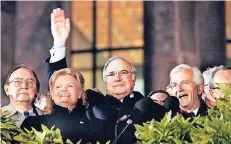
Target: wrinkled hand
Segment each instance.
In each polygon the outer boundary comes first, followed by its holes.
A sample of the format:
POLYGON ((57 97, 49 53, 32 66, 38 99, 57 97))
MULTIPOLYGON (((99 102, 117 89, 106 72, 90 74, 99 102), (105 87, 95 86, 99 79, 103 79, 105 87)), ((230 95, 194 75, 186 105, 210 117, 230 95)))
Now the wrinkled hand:
POLYGON ((65 44, 70 32, 70 20, 69 18, 65 18, 64 10, 63 10, 59 8, 53 10, 53 13, 51 13, 51 30, 54 40, 54 45, 61 46, 65 46, 65 44))

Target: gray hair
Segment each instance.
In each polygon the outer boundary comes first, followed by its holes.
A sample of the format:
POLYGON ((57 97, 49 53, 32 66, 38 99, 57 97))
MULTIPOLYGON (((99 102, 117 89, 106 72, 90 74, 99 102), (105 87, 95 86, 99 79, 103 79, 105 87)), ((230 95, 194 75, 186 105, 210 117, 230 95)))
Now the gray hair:
POLYGON ((127 62, 130 66, 131 68, 131 72, 136 75, 136 69, 134 65, 124 58, 122 57, 116 56, 112 56, 114 57, 109 58, 105 64, 103 70, 103 79, 105 83, 106 81, 106 70, 108 66, 111 62, 115 60, 120 59, 127 62))
POLYGON ((211 77, 211 79, 209 85, 209 86, 213 86, 213 80, 215 75, 218 71, 223 70, 230 69, 222 65, 218 67, 212 72, 211 77))
POLYGON ((215 71, 218 70, 223 69, 223 65, 219 66, 218 67, 216 66, 215 66, 211 68, 210 67, 202 73, 204 80, 205 85, 211 85, 212 81, 212 77, 213 77, 215 71))
POLYGON ((181 64, 177 66, 172 69, 170 73, 170 78, 169 76, 170 80, 170 84, 171 83, 171 79, 174 73, 175 73, 183 69, 191 69, 193 71, 194 79, 197 85, 203 84, 204 82, 203 77, 199 69, 195 67, 192 67, 186 64, 181 64))

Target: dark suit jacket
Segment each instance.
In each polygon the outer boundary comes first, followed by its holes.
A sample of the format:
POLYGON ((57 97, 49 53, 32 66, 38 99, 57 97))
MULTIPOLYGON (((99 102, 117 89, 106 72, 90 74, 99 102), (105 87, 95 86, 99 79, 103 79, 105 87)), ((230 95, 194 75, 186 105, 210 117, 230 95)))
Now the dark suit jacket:
POLYGON ((37 130, 41 130, 41 124, 43 124, 50 128, 55 125, 55 128, 59 128, 63 137, 63 140, 69 139, 74 143, 78 142, 81 138, 82 140, 81 144, 82 143, 88 143, 86 142, 96 143, 97 140, 101 143, 105 143, 110 140, 113 134, 112 130, 110 130, 110 127, 106 125, 107 123, 106 121, 102 120, 92 117, 89 119, 86 114, 85 108, 83 107, 79 107, 72 110, 71 112, 66 108, 59 106, 56 105, 52 114, 51 115, 47 115, 30 117, 26 118, 23 122, 21 126, 21 128, 26 128, 30 130, 32 126, 33 127, 37 130))
POLYGON ((198 111, 196 115, 193 115, 189 113, 183 112, 181 112, 185 119, 186 118, 191 118, 196 116, 200 116, 198 115, 203 116, 207 116, 208 114, 208 110, 209 108, 206 104, 201 98, 200 101, 200 105, 198 111))
MULTIPOLYGON (((126 96, 123 100, 122 102, 118 100, 114 97, 109 95, 106 95, 105 102, 104 100, 106 106, 112 106, 118 110, 117 118, 113 121, 115 126, 117 120, 122 117, 122 116, 131 114, 133 112, 135 103, 143 98, 143 96, 141 93, 134 91, 133 90, 134 97, 130 97, 130 95, 126 96)), ((136 142, 136 138, 134 134, 135 132, 135 128, 133 124, 131 125, 128 126, 128 127, 117 141, 118 144, 132 144, 136 142)), ((123 130, 127 123, 127 121, 122 121, 117 124, 117 136, 123 130)), ((137 117, 133 117, 132 120, 134 124, 140 124, 139 118, 137 117)), ((111 116, 114 117, 114 116, 115 115, 111 116)))
POLYGON ((203 100, 201 98, 200 102, 200 106, 198 112, 196 116, 200 116, 198 115, 203 116, 207 116, 208 114, 208 110, 209 108, 203 100))

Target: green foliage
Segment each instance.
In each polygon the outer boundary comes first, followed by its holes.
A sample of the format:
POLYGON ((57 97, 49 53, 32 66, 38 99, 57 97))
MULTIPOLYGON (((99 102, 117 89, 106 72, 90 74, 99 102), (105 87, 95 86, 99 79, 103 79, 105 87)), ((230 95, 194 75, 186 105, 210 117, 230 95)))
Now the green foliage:
POLYGON ((231 92, 231 87, 225 84, 219 84, 220 89, 221 88, 225 95, 223 100, 217 102, 215 108, 208 111, 209 113, 208 117, 204 118, 202 117, 198 119, 198 123, 204 127, 193 127, 190 134, 192 139, 194 143, 199 144, 212 143, 210 144, 217 143, 221 144, 220 143, 224 144, 231 143, 231 98, 230 100, 231 92))
POLYGON ((170 114, 168 114, 159 122, 153 120, 149 122, 143 124, 143 126, 139 125, 135 125, 136 129, 135 135, 139 139, 138 144, 153 144, 157 143, 180 144, 185 144, 189 143, 198 144, 226 144, 231 143, 231 98, 230 100, 231 94, 231 87, 225 84, 219 84, 219 86, 225 94, 225 98, 222 100, 217 102, 215 108, 208 111, 208 117, 195 117, 191 122, 189 118, 185 120, 182 115, 178 115, 171 119, 170 114))
POLYGON ((143 126, 139 125, 135 125, 135 126, 137 130, 135 133, 136 137, 141 141, 138 141, 138 144, 144 144, 163 143, 174 143, 179 144, 186 143, 190 143, 190 139, 186 138, 188 137, 188 133, 192 126, 195 121, 190 122, 190 119, 184 119, 183 116, 179 115, 179 114, 175 116, 175 117, 171 119, 171 115, 169 112, 160 122, 153 120, 149 122, 145 123, 143 123, 143 126))
MULTIPOLYGON (((4 144, 13 144, 11 143, 18 144, 62 144, 65 142, 63 142, 60 130, 58 128, 56 129, 53 127, 50 129, 43 125, 41 126, 42 130, 43 131, 38 131, 33 128, 30 130, 25 129, 25 131, 24 131, 17 127, 15 123, 16 121, 12 119, 9 118, 9 116, 11 112, 9 111, 2 111, 1 109, 1 143, 4 144)), ((69 140, 68 139, 65 143, 66 144, 74 144, 69 140)))
POLYGON ((1 126, 0 124, 1 132, 1 143, 4 144, 11 144, 13 140, 13 137, 17 135, 18 133, 19 128, 17 127, 15 123, 16 121, 10 119, 9 116, 12 113, 9 111, 2 111, 1 109, 1 126))
MULTIPOLYGON (((21 130, 20 129, 20 133, 16 136, 15 135, 14 140, 18 141, 19 143, 28 144, 59 144, 63 144, 63 142, 60 130, 59 129, 55 129, 55 131, 53 126, 51 129, 48 129, 46 126, 42 125, 42 131, 38 131, 33 128, 32 129, 31 131, 25 129, 26 132, 25 132, 21 130)), ((70 140, 69 143, 71 143, 70 140)))

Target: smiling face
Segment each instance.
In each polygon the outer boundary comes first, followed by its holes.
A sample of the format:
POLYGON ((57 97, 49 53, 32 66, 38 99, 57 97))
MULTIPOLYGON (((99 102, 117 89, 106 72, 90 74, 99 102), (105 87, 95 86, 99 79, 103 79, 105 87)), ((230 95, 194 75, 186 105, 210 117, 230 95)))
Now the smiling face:
POLYGON ((203 84, 197 85, 194 79, 194 74, 192 69, 186 68, 184 69, 182 69, 174 73, 171 77, 171 85, 172 89, 175 94, 175 96, 179 99, 180 105, 182 109, 188 112, 192 112, 194 110, 199 107, 200 103, 200 96, 198 95, 202 94, 203 90, 203 84))
POLYGON ((20 109, 22 105, 29 106, 31 109, 31 106, 32 102, 37 94, 36 81, 36 79, 31 71, 25 68, 19 68, 13 72, 9 78, 8 82, 5 84, 4 89, 6 93, 9 97, 10 99, 10 103, 14 106, 20 109))
POLYGON ((126 96, 132 93, 135 83, 135 74, 131 73, 131 67, 129 63, 125 61, 120 59, 116 59, 109 63, 109 64, 106 70, 106 78, 107 76, 106 85, 106 90, 108 94, 113 96, 120 100, 124 98, 126 96))
POLYGON ((83 91, 80 87, 80 86, 77 81, 76 78, 70 75, 59 75, 55 81, 54 81, 51 92, 52 96, 52 98, 55 104, 60 106, 68 108, 70 110, 71 110, 76 106, 79 96, 81 96, 81 95, 83 91))

